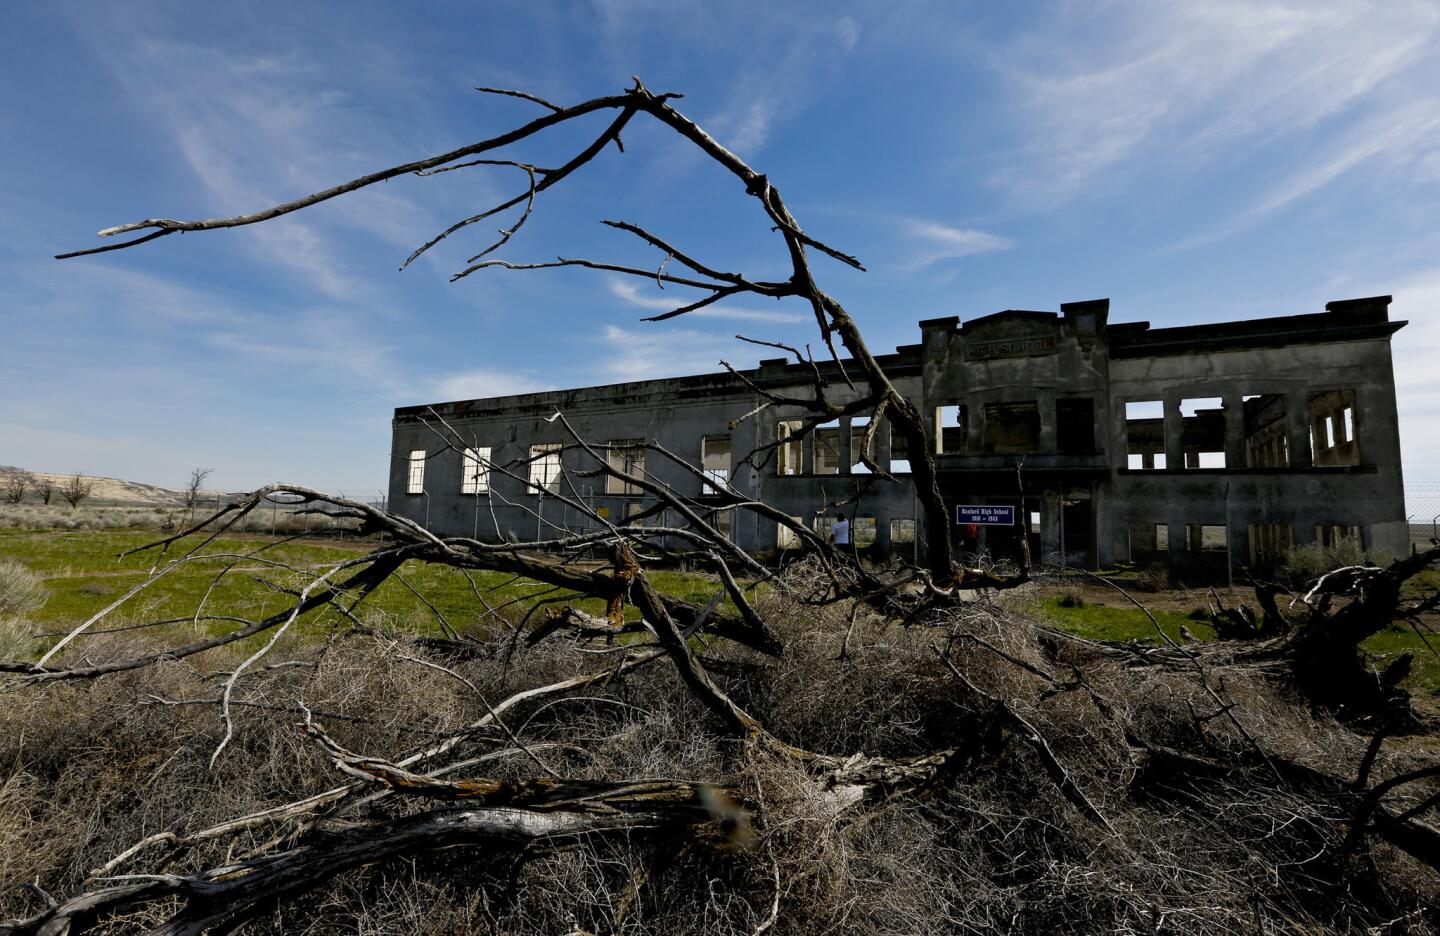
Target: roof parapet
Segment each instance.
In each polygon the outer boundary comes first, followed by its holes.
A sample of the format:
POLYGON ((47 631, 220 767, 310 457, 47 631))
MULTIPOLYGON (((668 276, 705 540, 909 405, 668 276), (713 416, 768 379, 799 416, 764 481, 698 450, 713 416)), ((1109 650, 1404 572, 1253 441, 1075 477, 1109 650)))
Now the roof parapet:
POLYGON ((1352 316, 1368 321, 1379 322, 1388 321, 1388 307, 1392 301, 1392 296, 1387 295, 1327 301, 1325 308, 1327 312, 1352 316))
POLYGON ((1110 299, 1099 299, 1061 303, 1060 308, 1064 319, 1087 351, 1095 339, 1107 330, 1110 299))

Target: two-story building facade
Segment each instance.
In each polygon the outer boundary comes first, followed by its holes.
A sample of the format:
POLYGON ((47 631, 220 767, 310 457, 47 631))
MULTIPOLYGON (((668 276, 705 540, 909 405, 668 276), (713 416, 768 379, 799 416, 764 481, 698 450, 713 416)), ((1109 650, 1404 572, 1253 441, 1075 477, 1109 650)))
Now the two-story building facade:
MULTIPOLYGON (((1012 506, 1014 526, 956 524, 956 550, 1012 556, 1024 536, 1040 563, 1096 566, 1121 561, 1199 561, 1223 552, 1232 562, 1264 567, 1288 546, 1356 537, 1365 548, 1400 554, 1408 548, 1389 337, 1405 323, 1388 321, 1389 296, 1332 302, 1320 313, 1172 328, 1108 321, 1109 300, 1063 304, 1059 313, 1009 310, 965 321, 947 318, 920 322, 920 342, 879 358, 898 388, 923 409, 944 495, 956 506, 1012 506)), ((772 406, 733 374, 711 374, 396 409, 393 425, 391 508, 442 534, 525 540, 597 525, 587 510, 615 522, 641 513, 649 526, 672 526, 679 518, 656 511, 654 498, 595 472, 597 455, 649 477, 702 504, 715 502, 701 479, 665 455, 670 452, 744 494, 826 527, 838 504, 852 520, 857 541, 881 553, 906 552, 927 535, 909 483, 907 452, 882 421, 874 433, 873 456, 895 479, 879 478, 858 462, 869 418, 856 415, 802 434, 806 411, 772 406), (555 414, 558 410, 597 454, 576 447, 555 414)), ((716 518, 736 543, 755 552, 786 547, 786 531, 748 512, 716 518)), ((807 394, 814 383, 811 367, 776 358, 744 374, 755 386, 790 395, 807 394)), ((831 363, 828 395, 843 402, 845 386, 831 363)))

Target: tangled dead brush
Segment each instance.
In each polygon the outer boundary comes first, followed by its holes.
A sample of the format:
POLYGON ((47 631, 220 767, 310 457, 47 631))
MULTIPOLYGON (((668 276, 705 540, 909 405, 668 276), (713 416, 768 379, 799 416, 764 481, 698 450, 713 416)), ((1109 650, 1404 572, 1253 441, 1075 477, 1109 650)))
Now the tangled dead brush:
MULTIPOLYGON (((593 818, 618 814, 607 785, 622 780, 704 784, 684 823, 639 822, 612 832, 410 846, 321 875, 303 899, 258 898, 242 917, 248 932, 738 933, 1169 932, 1436 932, 1440 880, 1432 866, 1377 836, 1344 851, 1361 796, 1351 784, 1370 740, 1257 672, 1235 669, 1222 675, 1234 722, 1221 715, 1197 674, 1053 631, 1026 618, 1022 598, 940 610, 907 627, 864 607, 795 604, 775 588, 758 606, 787 648, 777 659, 719 640, 699 649, 719 688, 786 745, 822 756, 904 758, 935 750, 955 751, 924 784, 881 783, 858 798, 838 796, 805 761, 771 745, 726 737, 713 714, 671 669, 647 665, 506 709, 503 723, 485 716, 501 700, 618 665, 638 652, 620 641, 548 640, 529 647, 509 633, 473 643, 460 656, 372 626, 289 647, 280 664, 247 672, 234 697, 240 729, 222 758, 208 762, 225 729, 215 713, 217 684, 234 664, 174 661, 102 681, 53 684, 8 692, 0 715, 0 877, 7 885, 0 916, 24 920, 48 894, 72 894, 228 866, 430 816, 433 803, 373 778, 415 752, 456 737, 429 784, 483 775, 490 784, 591 783, 593 818), (204 829, 354 782, 370 778, 336 806, 205 838, 204 829), (156 832, 175 836, 113 861, 156 832)), ((155 929, 204 895, 173 893, 75 920, 95 933, 155 929)), ((1435 761, 1435 739, 1421 732, 1379 750, 1371 784, 1435 761)), ((1388 809, 1434 823, 1434 784, 1400 789, 1388 809)), ((90 661, 135 654, 135 640, 112 636, 86 649, 90 661)))
MULTIPOLYGON (((492 269, 590 268, 686 289, 664 321, 740 296, 793 301, 813 312, 826 363, 788 343, 742 339, 789 354, 807 377, 785 391, 729 368, 759 404, 730 424, 756 428, 757 445, 718 476, 648 438, 644 460, 613 459, 558 411, 544 419, 563 442, 545 496, 579 522, 561 530, 533 507, 534 540, 493 542, 432 531, 416 519, 298 485, 268 484, 161 542, 155 576, 203 557, 204 533, 248 524, 281 502, 383 543, 371 552, 272 586, 294 600, 286 611, 251 620, 244 608, 209 617, 219 633, 170 645, 97 647, 81 624, 35 658, 0 661, 17 702, 0 711, 6 843, 0 873, 30 889, 8 896, 9 933, 307 931, 556 933, 1435 932, 1440 845, 1435 728, 1412 711, 1401 687, 1408 661, 1375 673, 1357 651, 1359 639, 1397 618, 1440 609, 1440 598, 1401 608, 1401 586, 1440 552, 1327 574, 1290 618, 1261 590, 1262 614, 1233 610, 1220 648, 1116 646, 1083 641, 1036 624, 1001 599, 967 600, 973 588, 1001 597, 1031 580, 1025 535, 1016 567, 956 566, 952 513, 934 456, 933 419, 888 374, 843 304, 819 286, 815 259, 864 270, 860 260, 806 232, 776 184, 678 109, 679 93, 650 91, 638 78, 624 91, 562 106, 520 90, 477 88, 540 107, 540 115, 488 139, 377 171, 254 213, 193 221, 153 218, 103 229, 102 236, 135 235, 58 259, 137 247, 168 236, 260 224, 391 179, 497 166, 524 172, 526 190, 431 237, 405 263, 489 217, 519 215, 453 279, 492 269), (631 221, 605 222, 655 252, 656 266, 567 257, 534 264, 486 257, 505 248, 553 188, 613 148, 640 122, 663 129, 741 185, 786 258, 760 275, 728 272, 631 221), (869 425, 848 447, 867 475, 823 510, 855 510, 872 483, 906 484, 916 512, 914 565, 873 569, 735 477, 772 470, 780 447, 857 416, 869 425), (604 617, 557 605, 512 636, 415 640, 388 633, 356 609, 408 561, 509 574, 599 601, 604 617), (781 580, 719 529, 743 515, 807 558, 781 580), (716 577, 708 605, 658 593, 644 566, 681 555, 716 577), (516 157, 543 132, 582 125, 589 143, 548 168, 516 157), (603 476, 645 507, 619 520, 578 493, 603 476), (295 641, 307 613, 333 608, 352 625, 325 645, 295 641), (911 466, 904 480, 887 473, 875 441, 882 423, 911 466)), ((531 462, 486 457, 483 476, 538 493, 531 462)), ((432 410, 423 424, 454 455, 474 460, 477 444, 432 410)), ((1015 461, 1014 491, 1025 502, 1023 458, 1015 461)))

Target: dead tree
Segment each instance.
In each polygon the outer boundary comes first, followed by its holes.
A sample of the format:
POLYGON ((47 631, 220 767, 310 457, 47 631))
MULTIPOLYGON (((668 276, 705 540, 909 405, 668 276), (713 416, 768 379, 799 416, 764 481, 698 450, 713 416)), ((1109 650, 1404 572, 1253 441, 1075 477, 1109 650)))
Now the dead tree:
POLYGON ((40 496, 43 504, 48 506, 57 490, 55 482, 49 475, 37 478, 35 486, 36 493, 40 496))
POLYGON ((6 470, 0 477, 0 499, 9 504, 18 504, 22 502, 26 493, 34 484, 35 480, 33 475, 28 472, 18 469, 12 468, 6 470))
MULTIPOLYGON (((848 389, 861 395, 846 404, 832 401, 828 383, 816 369, 812 397, 787 397, 751 386, 768 406, 790 406, 810 411, 803 433, 840 416, 866 412, 871 418, 860 459, 875 473, 889 477, 872 457, 874 434, 883 416, 905 440, 912 464, 912 482, 927 523, 927 568, 936 586, 950 587, 957 578, 952 557, 952 525, 939 486, 924 416, 913 402, 899 392, 866 344, 853 318, 840 302, 819 287, 810 260, 815 253, 863 271, 860 261, 808 234, 787 207, 778 187, 670 104, 680 93, 653 93, 637 79, 628 91, 564 107, 521 93, 549 113, 505 133, 446 153, 384 169, 262 211, 232 217, 189 221, 150 219, 101 230, 104 237, 147 231, 144 235, 107 246, 57 255, 65 259, 131 247, 176 233, 232 228, 267 221, 405 174, 429 175, 475 167, 503 166, 522 171, 527 184, 522 192, 486 210, 453 223, 414 251, 405 265, 459 231, 511 209, 521 208, 518 219, 452 277, 454 281, 491 267, 519 270, 582 267, 700 290, 704 297, 648 319, 663 322, 740 295, 800 299, 809 305, 822 338, 848 389), (648 116, 679 135, 739 181, 781 239, 791 274, 783 280, 766 280, 718 270, 662 237, 628 221, 606 220, 607 225, 637 238, 662 255, 658 267, 649 269, 580 258, 565 258, 533 264, 484 258, 507 244, 531 216, 539 196, 594 159, 612 144, 622 149, 621 132, 639 115, 648 116), (602 132, 564 164, 550 169, 523 160, 487 157, 483 155, 519 143, 545 131, 601 112, 615 115, 602 132), (849 354, 853 377, 841 362, 836 338, 849 354), (666 272, 671 260, 685 268, 683 272, 666 272)), ((482 88, 483 92, 515 95, 505 90, 482 88)))
POLYGON ((198 503, 201 489, 205 481, 213 472, 214 468, 202 468, 198 467, 191 470, 184 490, 184 503, 188 513, 192 515, 198 503))
POLYGON ((59 489, 59 494, 74 510, 80 502, 90 497, 94 488, 94 481, 77 472, 65 480, 59 489))
MULTIPOLYGON (((1381 800, 1398 786, 1429 782, 1424 770, 1361 787, 1268 751, 1225 690, 1223 666, 1175 644, 1157 651, 1109 648, 1047 632, 1027 660, 963 628, 952 616, 957 584, 1013 585, 953 567, 950 531, 921 412, 890 382, 845 309, 816 284, 809 258, 817 253, 860 269, 859 261, 804 232, 772 183, 674 108, 675 94, 653 94, 638 81, 628 91, 566 108, 514 91, 548 112, 518 129, 445 154, 387 169, 255 214, 200 221, 148 220, 102 231, 102 236, 147 231, 131 240, 63 257, 121 249, 183 231, 203 231, 262 222, 403 174, 499 165, 523 172, 525 189, 500 205, 457 222, 416 250, 410 261, 454 233, 511 208, 520 216, 454 278, 494 266, 525 270, 577 265, 702 290, 704 297, 654 318, 671 319, 739 294, 806 301, 846 386, 846 403, 815 367, 811 396, 787 397, 754 387, 763 405, 804 409, 806 432, 837 416, 865 412, 872 417, 861 457, 873 468, 872 437, 882 417, 906 440, 931 535, 925 568, 871 571, 843 561, 822 537, 770 506, 725 489, 717 507, 613 463, 557 413, 583 471, 634 485, 681 519, 673 526, 645 526, 643 515, 618 522, 589 508, 565 471, 548 492, 583 520, 578 529, 541 528, 530 542, 493 542, 437 534, 377 507, 289 484, 268 485, 142 550, 156 557, 150 574, 121 598, 55 640, 37 659, 0 663, 12 687, 38 689, 179 662, 244 641, 255 650, 222 676, 214 698, 158 702, 212 705, 225 731, 210 761, 225 755, 244 707, 274 703, 237 698, 237 691, 305 616, 328 610, 361 632, 360 604, 412 560, 470 572, 499 571, 565 591, 513 624, 511 651, 565 638, 604 661, 593 670, 489 700, 475 721, 403 755, 349 751, 295 699, 301 733, 346 779, 338 786, 202 829, 162 830, 145 836, 95 870, 85 890, 62 901, 43 894, 44 908, 0 928, 14 934, 79 932, 117 912, 141 910, 162 921, 154 933, 229 932, 351 868, 459 844, 523 847, 528 855, 565 848, 577 842, 723 839, 764 818, 756 802, 764 789, 696 779, 571 776, 553 768, 524 737, 524 725, 540 708, 666 665, 704 714, 696 735, 732 756, 784 764, 831 817, 849 814, 898 797, 922 797, 1009 760, 1027 765, 1018 774, 1073 810, 1069 834, 1082 835, 1098 854, 1123 833, 1110 817, 1134 780, 1214 779, 1238 770, 1269 771, 1277 789, 1299 784, 1324 793, 1316 825, 1351 807, 1350 835, 1326 833, 1352 851, 1372 832, 1433 868, 1440 864, 1440 836, 1414 807, 1401 812, 1381 800), (707 658, 706 648, 722 642, 771 659, 787 653, 781 632, 752 599, 760 582, 804 604, 899 609, 890 619, 952 628, 950 644, 935 649, 939 677, 969 702, 970 716, 938 743, 879 756, 860 750, 812 749, 765 717, 707 658), (575 258, 526 265, 485 259, 524 226, 541 194, 599 155, 641 114, 674 131, 741 181, 785 246, 790 276, 772 281, 721 271, 633 223, 606 222, 663 254, 656 270, 575 258), (217 628, 165 646, 95 659, 71 651, 110 616, 173 571, 218 562, 214 584, 187 622, 217 628), (234 556, 209 550, 218 538, 280 495, 363 534, 384 533, 383 544, 316 569, 292 567, 257 550, 234 556), (1191 710, 1183 735, 1197 737, 1196 750, 1179 750, 1168 735, 1146 738, 1075 661, 1081 653, 1186 668, 1208 713, 1191 710), (742 509, 785 526, 808 545, 821 587, 801 589, 736 548, 715 528, 716 509, 742 509), (1121 753, 1125 785, 1110 798, 1095 797, 1067 759, 1066 736, 1046 732, 1033 713, 1048 699, 1077 698, 1094 736, 1121 753), (283 609, 256 619, 207 610, 208 595, 244 560, 293 575, 271 586, 287 598, 283 609), (483 155, 597 112, 613 115, 605 129, 559 168, 483 155), (702 605, 657 589, 646 565, 670 543, 679 543, 714 576, 714 595, 702 605), (220 866, 175 870, 200 843, 237 842, 262 829, 275 835, 220 866), (487 773, 488 758, 503 752, 522 757, 536 769, 520 779, 487 773), (960 647, 999 661, 1002 674, 980 679, 960 647), (1204 743, 1227 724, 1240 751, 1204 743), (603 617, 580 608, 576 596, 601 599, 603 617), (494 749, 472 757, 478 738, 494 749)), ((423 645, 449 654, 468 645, 430 604, 446 637, 423 645)), ((1389 580, 1355 572, 1379 608, 1397 587, 1389 580)), ((426 424, 446 446, 464 450, 471 444, 437 416, 426 424)), ((484 464, 484 469, 529 483, 526 462, 484 464)), ((704 480, 704 471, 652 444, 650 448, 704 480)), ((411 662, 466 680, 439 660, 414 657, 411 662)), ((857 612, 853 610, 838 659, 845 662, 857 612)), ((492 621, 501 616, 474 590, 492 621)), ((1007 865, 1019 849, 997 848, 1007 865)), ((1162 929, 1159 909, 1146 931, 1162 929)))
POLYGON ((1437 654, 1427 616, 1440 609, 1440 594, 1407 588, 1422 572, 1440 564, 1440 545, 1391 562, 1388 566, 1348 566, 1331 571, 1311 583, 1309 589, 1282 606, 1277 587, 1263 582, 1256 589, 1259 611, 1247 607, 1221 608, 1211 614, 1223 639, 1243 639, 1253 642, 1237 651, 1238 658, 1260 665, 1278 665, 1308 698, 1347 717, 1414 724, 1408 693, 1399 685, 1409 675, 1414 658, 1409 653, 1401 654, 1379 671, 1370 666, 1360 644, 1397 621, 1413 629, 1431 654, 1437 654))

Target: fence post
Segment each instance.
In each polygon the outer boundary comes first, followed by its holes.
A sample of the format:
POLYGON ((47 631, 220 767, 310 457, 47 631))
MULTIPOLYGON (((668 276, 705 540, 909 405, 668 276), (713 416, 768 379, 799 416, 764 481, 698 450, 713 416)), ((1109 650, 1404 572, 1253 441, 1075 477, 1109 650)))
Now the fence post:
POLYGON ((1227 586, 1229 591, 1233 593, 1234 588, 1233 565, 1233 537, 1230 494, 1230 484, 1227 480, 1225 487, 1225 504, 1226 554, 1227 576, 1227 586))
POLYGON ((1065 537, 1064 516, 1065 497, 1063 493, 1059 497, 1058 525, 1059 539, 1059 560, 1060 570, 1062 578, 1065 574, 1067 566, 1066 545, 1065 537))
POLYGON ((919 566, 920 536, 921 518, 918 506, 918 495, 912 497, 912 515, 914 518, 914 528, 912 540, 912 564, 919 566))

